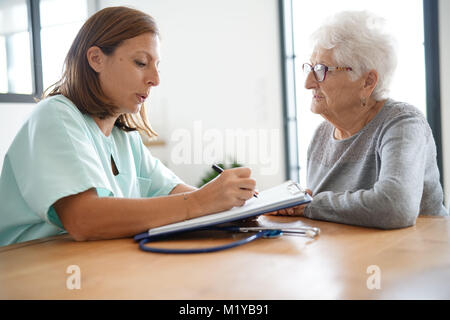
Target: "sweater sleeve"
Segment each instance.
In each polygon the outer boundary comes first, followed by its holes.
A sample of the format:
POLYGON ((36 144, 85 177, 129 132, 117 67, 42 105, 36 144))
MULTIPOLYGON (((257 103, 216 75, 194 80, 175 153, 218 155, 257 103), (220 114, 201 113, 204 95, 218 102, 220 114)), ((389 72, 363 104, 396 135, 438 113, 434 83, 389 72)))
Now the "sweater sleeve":
POLYGON ((316 194, 312 202, 305 210, 305 216, 310 218, 348 224, 386 229, 400 228, 414 225, 419 212, 424 182, 424 177, 429 140, 431 136, 424 119, 412 116, 405 115, 390 122, 384 129, 384 133, 381 134, 377 150, 381 165, 379 177, 371 189, 340 192, 327 191, 316 194))

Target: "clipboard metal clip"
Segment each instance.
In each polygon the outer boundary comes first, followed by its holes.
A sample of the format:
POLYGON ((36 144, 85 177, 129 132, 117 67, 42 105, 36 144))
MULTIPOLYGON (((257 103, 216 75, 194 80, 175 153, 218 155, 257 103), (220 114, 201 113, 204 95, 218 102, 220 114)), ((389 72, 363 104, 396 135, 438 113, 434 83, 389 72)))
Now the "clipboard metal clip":
POLYGON ((297 183, 292 181, 292 182, 287 185, 287 188, 289 192, 293 195, 295 195, 301 193, 306 193, 306 191, 297 183))
POLYGON ((320 234, 320 228, 315 227, 304 226, 306 227, 287 228, 267 227, 238 227, 233 231, 246 232, 251 232, 270 231, 274 231, 274 233, 268 235, 269 238, 276 237, 283 235, 287 235, 304 236, 314 238, 320 234))

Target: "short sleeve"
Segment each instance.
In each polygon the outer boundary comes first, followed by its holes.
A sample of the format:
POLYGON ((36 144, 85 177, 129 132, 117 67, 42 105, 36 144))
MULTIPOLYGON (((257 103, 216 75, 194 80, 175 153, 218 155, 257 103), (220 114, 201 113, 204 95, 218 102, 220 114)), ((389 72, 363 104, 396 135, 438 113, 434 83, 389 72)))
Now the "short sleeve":
POLYGON ((50 210, 53 203, 64 197, 82 192, 92 188, 98 188, 98 190, 111 190, 109 183, 86 126, 83 116, 74 105, 62 97, 57 96, 46 99, 39 103, 29 119, 18 133, 8 153, 19 190, 30 208, 48 223, 61 227, 54 211, 50 210))
POLYGON ((137 132, 134 136, 135 153, 134 157, 135 157, 137 172, 137 177, 141 190, 141 197, 151 197, 168 195, 177 185, 185 183, 180 178, 163 164, 160 160, 153 156, 147 147, 143 143, 140 136, 137 132))

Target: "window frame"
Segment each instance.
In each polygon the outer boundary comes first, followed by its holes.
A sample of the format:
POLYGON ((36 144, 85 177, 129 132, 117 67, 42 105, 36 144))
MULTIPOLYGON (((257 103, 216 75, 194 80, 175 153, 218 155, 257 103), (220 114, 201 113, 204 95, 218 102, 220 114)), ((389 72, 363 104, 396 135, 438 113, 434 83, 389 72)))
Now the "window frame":
POLYGON ((442 142, 441 115, 440 64, 439 41, 439 21, 438 0, 423 0, 424 20, 424 37, 425 59, 426 91, 426 100, 427 120, 431 128, 436 145, 437 151, 437 162, 440 175, 440 180, 442 187, 444 184, 442 142))
MULTIPOLYGON (((285 166, 286 164, 285 178, 299 182, 300 178, 300 165, 298 155, 298 141, 296 104, 295 87, 295 59, 293 31, 293 25, 292 21, 293 17, 292 7, 293 0, 278 0, 281 47, 282 92, 283 98, 283 121, 286 145, 285 166), (294 126, 295 130, 290 129, 294 126)), ((438 0, 423 0, 424 26, 424 42, 425 60, 427 119, 431 128, 436 143, 437 155, 437 163, 440 174, 440 182, 443 187, 443 174, 442 145, 440 86, 439 40, 438 0)))
POLYGON ((40 12, 39 8, 40 0, 26 0, 28 15, 28 28, 30 35, 30 50, 32 71, 32 86, 33 90, 32 94, 1 93, 0 94, 0 103, 32 103, 36 101, 33 99, 40 97, 43 91, 43 79, 42 66, 41 45, 40 28, 41 30, 40 21, 40 12))
POLYGON ((296 102, 296 75, 294 44, 293 31, 293 15, 292 0, 278 0, 279 15, 280 37, 282 84, 283 122, 283 127, 285 146, 285 176, 287 180, 291 180, 296 182, 300 182, 300 163, 298 155, 297 109, 296 102))
MULTIPOLYGON (((40 99, 44 91, 43 82, 42 54, 41 35, 40 3, 40 0, 26 0, 28 15, 28 29, 30 33, 30 50, 32 70, 32 86, 33 92, 30 94, 0 93, 0 108, 2 103, 33 103, 37 101, 34 99, 40 99)), ((99 4, 97 0, 87 0, 88 12, 88 16, 95 13, 99 8, 99 4)))

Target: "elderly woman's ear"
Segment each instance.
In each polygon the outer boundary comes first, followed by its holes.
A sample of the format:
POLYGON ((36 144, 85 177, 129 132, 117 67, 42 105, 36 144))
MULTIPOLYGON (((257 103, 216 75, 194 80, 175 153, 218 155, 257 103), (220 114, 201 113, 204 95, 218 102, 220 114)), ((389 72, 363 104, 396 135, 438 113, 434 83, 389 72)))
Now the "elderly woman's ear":
POLYGON ((378 82, 378 75, 377 71, 373 69, 366 73, 365 78, 363 89, 366 97, 370 97, 376 86, 378 82))

